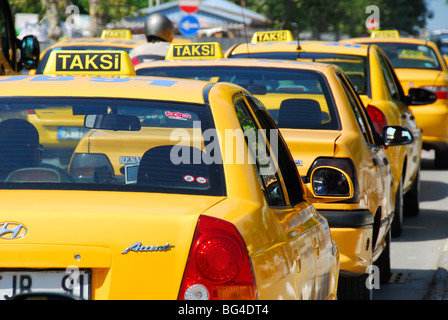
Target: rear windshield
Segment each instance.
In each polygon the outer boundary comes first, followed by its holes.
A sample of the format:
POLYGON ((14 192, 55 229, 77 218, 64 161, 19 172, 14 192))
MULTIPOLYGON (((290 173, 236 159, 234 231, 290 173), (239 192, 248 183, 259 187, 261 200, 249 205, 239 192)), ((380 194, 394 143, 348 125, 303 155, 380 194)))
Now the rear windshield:
MULTIPOLYGON (((0 98, 0 188, 15 189, 58 189, 132 191, 210 195, 225 195, 222 161, 215 161, 209 165, 204 162, 206 149, 202 132, 215 129, 210 109, 207 105, 187 104, 159 101, 119 99, 81 98, 0 98)), ((215 159, 221 155, 214 154, 215 159)))
POLYGON ((424 69, 442 70, 441 66, 436 54, 433 49, 425 45, 421 45, 401 43, 374 43, 378 46, 385 52, 393 65, 394 68, 424 69))
MULTIPOLYGON (((367 72, 368 68, 367 61, 365 57, 349 55, 329 53, 307 52, 301 52, 298 51, 294 52, 275 52, 253 53, 249 54, 251 58, 262 59, 270 59, 293 60, 326 63, 338 65, 346 74, 349 77, 359 94, 367 94, 368 88, 368 81, 367 72)), ((231 58, 247 58, 248 54, 237 54, 229 56, 231 58)))
POLYGON ((153 67, 143 68, 136 71, 138 75, 197 79, 217 82, 221 81, 234 83, 245 88, 260 100, 265 106, 279 128, 306 129, 321 129, 336 130, 340 129, 338 117, 326 78, 319 71, 279 68, 229 66, 224 67, 208 66, 153 67))

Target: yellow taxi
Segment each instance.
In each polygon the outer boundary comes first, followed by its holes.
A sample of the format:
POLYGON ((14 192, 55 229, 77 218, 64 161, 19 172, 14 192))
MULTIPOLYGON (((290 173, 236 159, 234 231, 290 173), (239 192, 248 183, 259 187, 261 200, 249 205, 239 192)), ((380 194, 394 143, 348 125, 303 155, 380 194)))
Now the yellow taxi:
POLYGON ((146 42, 146 40, 142 40, 132 39, 129 30, 104 30, 101 37, 96 37, 76 38, 61 40, 45 49, 41 54, 39 65, 34 74, 43 74, 51 52, 55 50, 83 50, 87 51, 98 50, 115 50, 124 51, 128 53, 136 47, 146 42))
MULTIPOLYGON (((168 54, 165 61, 156 61, 136 66, 137 75, 155 76, 160 75, 176 78, 185 78, 234 83, 244 87, 255 96, 251 103, 255 106, 262 103, 279 128, 290 150, 303 181, 314 186, 313 190, 319 194, 343 194, 348 186, 342 175, 347 175, 355 191, 352 197, 333 203, 323 203, 315 199, 315 207, 328 221, 341 255, 341 272, 338 299, 370 298, 371 292, 365 285, 367 269, 375 262, 379 264, 385 278, 390 273, 389 232, 393 217, 391 166, 383 146, 388 145, 389 149, 398 148, 392 145, 413 143, 412 134, 402 127, 384 126, 382 136, 376 133, 370 120, 346 75, 336 65, 274 60, 250 59, 208 59, 198 60, 199 56, 192 58, 190 49, 183 58, 168 54), (387 130, 398 130, 409 135, 401 142, 383 141, 388 138, 387 130), (312 174, 317 167, 335 166, 340 172, 326 172, 319 176, 312 174)), ((182 52, 177 44, 172 52, 182 52)), ((197 43, 196 47, 212 45, 197 43)), ((201 52, 199 47, 195 52, 201 52)))
POLYGON ((374 44, 381 48, 389 58, 394 68, 398 78, 406 95, 410 88, 425 88, 435 93, 438 99, 433 103, 420 106, 411 106, 411 109, 423 134, 423 148, 428 150, 432 149, 435 150, 435 166, 439 168, 448 168, 448 69, 443 57, 435 43, 421 39, 401 37, 398 34, 391 31, 383 30, 385 31, 376 31, 370 37, 349 39, 343 42, 350 43, 357 43, 374 44))
MULTIPOLYGON (((105 76, 99 69, 97 76, 65 76, 62 60, 49 59, 55 63, 52 75, 9 76, 1 78, 0 110, 71 110, 72 115, 83 115, 87 131, 72 157, 70 171, 61 166, 57 155, 52 159, 42 159, 39 132, 31 123, 20 119, 8 119, 0 122, 0 191, 2 195, 0 227, 0 298, 49 298, 58 294, 86 299, 336 299, 339 271, 339 251, 332 238, 328 224, 308 200, 314 198, 324 201, 338 201, 353 197, 355 189, 348 175, 329 165, 315 167, 312 175, 318 177, 318 186, 304 185, 285 142, 263 106, 245 89, 235 84, 155 77, 105 76), (324 194, 315 189, 325 182, 324 172, 344 178, 343 194, 324 194), (115 154, 140 157, 138 163, 123 163, 123 173, 115 174, 112 166, 115 154)), ((77 62, 82 52, 74 52, 59 58, 77 62)))
POLYGON ((14 18, 12 14, 11 9, 7 0, 0 0, 0 30, 1 34, 0 57, 0 76, 18 74, 23 68, 28 69, 34 69, 37 67, 39 59, 40 49, 39 43, 36 37, 31 35, 23 37, 22 40, 17 39, 14 22, 14 18))
POLYGON ((341 67, 353 83, 378 132, 381 132, 383 125, 401 125, 410 129, 414 137, 414 143, 396 148, 387 148, 386 152, 391 163, 393 175, 393 189, 395 197, 395 216, 392 231, 393 236, 400 236, 402 229, 403 215, 416 216, 419 212, 419 178, 422 144, 422 134, 409 105, 417 105, 434 101, 433 97, 420 97, 421 93, 430 94, 426 90, 419 89, 405 96, 391 64, 384 52, 375 45, 347 44, 336 42, 312 41, 290 41, 241 44, 229 49, 226 53, 226 57, 231 58, 249 57, 254 58, 282 59, 332 63, 341 67), (421 99, 415 100, 416 92, 421 99))

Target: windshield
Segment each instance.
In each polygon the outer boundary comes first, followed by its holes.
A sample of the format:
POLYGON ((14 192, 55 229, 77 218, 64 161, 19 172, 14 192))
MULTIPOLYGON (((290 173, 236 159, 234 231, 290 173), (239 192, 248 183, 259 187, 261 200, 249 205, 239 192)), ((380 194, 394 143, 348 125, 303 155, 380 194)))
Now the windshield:
POLYGON ((78 46, 71 46, 57 47, 47 51, 40 61, 35 73, 38 74, 43 74, 43 72, 46 66, 49 57, 51 52, 55 50, 105 50, 105 51, 109 50, 116 51, 116 50, 120 51, 124 51, 128 53, 134 48, 120 47, 116 46, 94 45, 80 45, 78 46))
POLYGON ((408 44, 404 43, 374 43, 378 46, 385 52, 393 65, 394 68, 424 69, 441 70, 441 66, 438 59, 436 54, 433 49, 428 46, 424 45, 408 44))
POLYGON ((279 128, 306 129, 321 129, 336 130, 340 129, 338 117, 327 81, 319 71, 281 68, 245 67, 228 65, 224 67, 210 66, 199 66, 153 67, 143 68, 136 71, 138 75, 197 79, 217 82, 221 81, 234 83, 245 88, 260 100, 265 106, 279 128))
MULTIPOLYGON (((336 64, 342 69, 352 82, 359 94, 367 94, 368 87, 367 67, 368 69, 366 58, 359 56, 348 55, 328 53, 309 52, 298 51, 294 52, 277 52, 255 53, 250 54, 250 58, 263 59, 272 59, 295 60, 307 62, 315 62, 331 64, 336 64)), ((236 54, 231 56, 231 58, 247 58, 247 54, 236 54)))
MULTIPOLYGON (((204 163, 207 147, 203 139, 203 131, 214 130, 214 123, 209 107, 204 105, 186 104, 160 101, 90 98, 21 98, 0 98, 0 188, 103 190, 113 190, 213 195, 224 195, 222 161, 214 161, 210 165, 204 163)), ((221 155, 214 147, 214 160, 221 155)))
POLYGON ((431 37, 431 41, 432 41, 437 44, 437 45, 439 49, 443 55, 447 55, 448 53, 448 34, 439 34, 441 35, 433 36, 431 37))

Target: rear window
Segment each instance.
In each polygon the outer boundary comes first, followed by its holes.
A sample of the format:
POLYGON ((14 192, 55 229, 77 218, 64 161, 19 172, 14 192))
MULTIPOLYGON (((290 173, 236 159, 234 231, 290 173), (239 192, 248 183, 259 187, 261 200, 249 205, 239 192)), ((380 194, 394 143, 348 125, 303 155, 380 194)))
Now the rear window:
MULTIPOLYGON (((330 53, 304 52, 294 51, 296 52, 273 52, 251 53, 249 58, 264 59, 270 59, 293 60, 326 63, 338 65, 344 71, 351 81, 359 94, 367 94, 368 86, 368 80, 367 71, 368 69, 366 57, 330 53)), ((249 56, 246 54, 235 54, 230 56, 229 58, 248 58, 249 56)))
POLYGON ((21 98, 0 98, 0 188, 15 189, 58 189, 130 191, 208 195, 225 195, 222 161, 219 161, 219 152, 213 155, 215 161, 206 163, 207 144, 203 139, 203 131, 215 129, 210 108, 205 105, 188 104, 159 101, 120 99, 78 98, 21 98))
POLYGON ((321 129, 336 130, 340 129, 338 117, 327 81, 321 73, 316 71, 284 68, 244 67, 230 65, 225 67, 209 66, 201 66, 151 67, 140 69, 136 71, 138 75, 184 78, 235 83, 245 88, 260 100, 265 106, 279 128, 306 129, 321 129))
POLYGON ((441 66, 436 54, 433 49, 428 46, 424 45, 409 44, 403 43, 374 43, 378 46, 386 53, 392 64, 394 68, 424 69, 441 70, 441 66))

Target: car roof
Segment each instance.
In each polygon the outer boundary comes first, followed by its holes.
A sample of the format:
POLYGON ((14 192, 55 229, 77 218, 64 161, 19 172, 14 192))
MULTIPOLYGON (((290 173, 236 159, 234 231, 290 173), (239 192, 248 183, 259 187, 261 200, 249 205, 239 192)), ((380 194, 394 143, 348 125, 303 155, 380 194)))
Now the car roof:
POLYGON ((336 53, 344 54, 345 53, 353 54, 363 56, 367 55, 369 45, 359 44, 351 44, 339 42, 323 41, 291 41, 289 42, 272 42, 240 44, 233 49, 231 53, 234 54, 241 54, 245 53, 249 50, 250 53, 277 52, 298 52, 298 46, 305 51, 336 53))
MULTIPOLYGON (((2 85, 2 89, 0 93, 0 97, 83 97, 145 99, 171 101, 179 101, 187 103, 204 103, 204 98, 203 93, 207 86, 211 84, 210 82, 195 80, 154 77, 136 77, 132 76, 116 77, 84 77, 44 75, 26 76, 21 75, 17 76, 2 77, 1 81, 2 85)), ((232 84, 225 84, 229 86, 232 84)))
POLYGON ((140 44, 146 43, 146 40, 129 39, 111 38, 88 37, 84 38, 75 38, 63 40, 59 41, 48 47, 49 49, 61 47, 74 46, 80 46, 84 45, 89 46, 95 45, 96 46, 109 46, 124 47, 129 48, 134 47, 140 44))
POLYGON ((433 42, 427 40, 407 37, 383 38, 360 37, 358 38, 354 38, 343 40, 340 41, 343 43, 404 43, 422 45, 427 45, 433 42))
POLYGON ((146 68, 158 67, 191 66, 212 66, 216 67, 221 66, 236 66, 277 68, 296 69, 315 70, 323 72, 329 69, 340 69, 336 65, 330 64, 289 60, 252 59, 241 59, 218 59, 186 60, 157 60, 143 63, 134 67, 136 71, 146 68))

